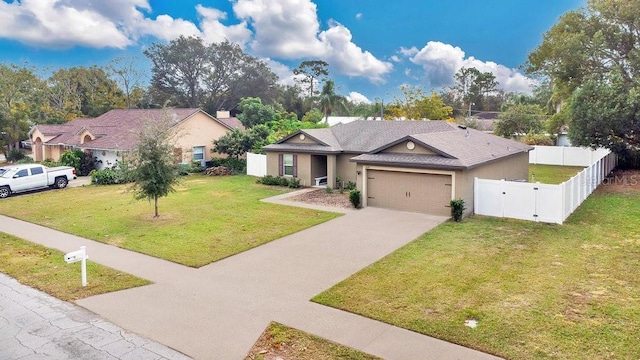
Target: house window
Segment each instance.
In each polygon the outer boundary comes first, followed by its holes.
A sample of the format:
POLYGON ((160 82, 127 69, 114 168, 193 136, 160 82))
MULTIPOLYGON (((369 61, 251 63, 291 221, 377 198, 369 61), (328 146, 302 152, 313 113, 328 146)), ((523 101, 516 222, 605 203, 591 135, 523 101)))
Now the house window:
POLYGON ((298 176, 297 171, 297 155, 293 154, 278 154, 278 176, 291 176, 296 177, 298 176))
POLYGON ((205 147, 203 146, 199 146, 197 147, 193 147, 193 160, 196 161, 202 161, 204 158, 204 153, 205 147))
POLYGON ((286 176, 294 176, 294 159, 292 154, 283 154, 283 174, 286 176))

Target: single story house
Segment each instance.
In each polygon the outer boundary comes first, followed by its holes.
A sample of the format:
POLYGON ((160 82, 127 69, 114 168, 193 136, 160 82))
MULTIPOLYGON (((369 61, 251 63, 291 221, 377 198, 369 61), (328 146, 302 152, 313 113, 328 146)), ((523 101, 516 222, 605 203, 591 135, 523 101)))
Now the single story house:
POLYGON ((174 154, 176 163, 188 163, 194 160, 204 163, 216 155, 212 153, 213 140, 218 139, 231 129, 245 129, 238 119, 230 116, 229 112, 219 112, 216 118, 198 108, 185 108, 181 109, 115 109, 95 118, 78 118, 63 124, 45 124, 35 125, 30 132, 34 160, 39 161, 49 158, 57 161, 66 150, 78 148, 91 152, 97 161, 96 165, 98 169, 115 165, 126 153, 135 148, 139 133, 146 122, 168 116, 174 124, 173 128, 176 134, 174 154))
POLYGON ((267 174, 275 176, 290 176, 300 179, 303 186, 313 186, 326 179, 326 185, 336 187, 336 176, 343 181, 353 181, 361 192, 363 205, 439 215, 450 216, 450 200, 459 198, 465 201, 467 215, 473 212, 474 178, 518 180, 527 180, 531 146, 445 121, 363 121, 337 125, 330 128, 301 130, 276 143, 264 147, 267 157, 267 174))

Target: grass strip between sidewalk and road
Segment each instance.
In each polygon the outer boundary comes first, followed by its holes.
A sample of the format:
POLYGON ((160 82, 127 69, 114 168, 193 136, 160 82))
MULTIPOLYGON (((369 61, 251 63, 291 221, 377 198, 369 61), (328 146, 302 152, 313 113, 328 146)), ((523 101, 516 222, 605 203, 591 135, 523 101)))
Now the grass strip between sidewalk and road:
POLYGON ((153 203, 135 200, 127 185, 99 186, 95 185, 14 196, 0 201, 0 213, 9 216, 94 240, 194 267, 199 267, 239 253, 340 216, 336 213, 265 203, 261 199, 285 193, 291 189, 256 184, 255 177, 243 176, 212 177, 192 174, 184 179, 175 192, 159 200, 159 218, 153 218, 153 203))
POLYGON ((278 323, 272 322, 263 333, 251 349, 245 360, 293 359, 300 360, 331 360, 338 359, 361 360, 374 360, 379 358, 351 348, 330 341, 325 339, 278 323))
POLYGON ((450 222, 443 224, 402 248, 315 297, 313 301, 348 311, 421 333, 510 359, 535 359, 546 358, 573 359, 636 358, 640 352, 640 219, 640 193, 629 194, 611 193, 599 189, 588 198, 563 226, 523 221, 475 216, 458 223, 450 222), (465 325, 467 320, 477 320, 476 329, 465 325))
POLYGON ((95 263, 87 260, 87 287, 81 287, 81 272, 80 263, 67 264, 63 259, 64 253, 26 241, 4 233, 0 233, 0 271, 14 278, 21 283, 37 289, 62 300, 69 301, 105 293, 151 284, 151 282, 95 263))

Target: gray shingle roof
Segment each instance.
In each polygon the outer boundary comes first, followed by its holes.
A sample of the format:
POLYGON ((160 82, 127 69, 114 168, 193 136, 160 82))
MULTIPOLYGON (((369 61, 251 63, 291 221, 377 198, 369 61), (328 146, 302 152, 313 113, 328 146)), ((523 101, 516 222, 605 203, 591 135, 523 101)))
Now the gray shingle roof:
POLYGON ((389 166, 404 166, 430 168, 453 169, 462 169, 466 167, 459 159, 448 158, 437 155, 415 154, 389 153, 382 153, 378 154, 365 154, 357 156, 351 159, 351 161, 369 164, 381 164, 389 166))
POLYGON ((444 121, 355 121, 347 124, 341 124, 325 129, 300 130, 310 136, 327 145, 312 145, 287 142, 287 138, 278 143, 266 146, 265 151, 277 151, 327 153, 361 153, 351 161, 374 164, 379 164, 457 169, 474 167, 480 164, 532 150, 528 145, 471 129, 464 128, 444 121), (383 153, 386 148, 407 140, 411 140, 440 154, 436 155, 393 153, 383 153))
POLYGON ((460 160, 465 167, 473 167, 479 164, 515 154, 525 152, 531 150, 530 146, 522 143, 472 129, 457 129, 457 130, 435 134, 420 134, 412 135, 411 137, 422 143, 427 144, 432 147, 452 156, 460 160))

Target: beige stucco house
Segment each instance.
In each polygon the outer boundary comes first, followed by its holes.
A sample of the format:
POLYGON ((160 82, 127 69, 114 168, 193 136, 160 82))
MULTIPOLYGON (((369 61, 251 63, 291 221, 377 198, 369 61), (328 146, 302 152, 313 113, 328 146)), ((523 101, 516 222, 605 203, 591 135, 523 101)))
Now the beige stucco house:
POLYGON ((112 110, 96 118, 79 118, 64 124, 56 125, 43 124, 34 126, 30 132, 34 160, 39 161, 49 158, 57 161, 65 150, 78 148, 91 152, 97 161, 96 168, 110 167, 121 161, 126 154, 135 147, 139 132, 146 122, 168 117, 174 123, 173 130, 175 135, 174 153, 177 163, 188 163, 194 160, 204 163, 213 157, 226 155, 212 153, 213 140, 218 139, 230 130, 243 127, 239 120, 230 116, 229 112, 219 112, 216 118, 199 109, 189 108, 187 109, 120 109, 112 110))
POLYGON ((473 213, 474 177, 490 179, 526 180, 528 176, 528 152, 533 148, 524 144, 443 121, 356 121, 346 124, 340 124, 330 128, 301 130, 274 144, 268 145, 264 149, 267 154, 267 175, 298 177, 303 186, 325 184, 335 188, 337 176, 343 181, 354 181, 362 194, 363 205, 439 215, 450 216, 450 200, 463 199, 467 208, 466 214, 473 213))

